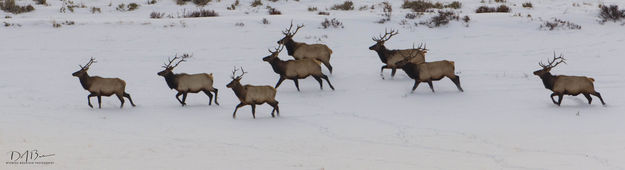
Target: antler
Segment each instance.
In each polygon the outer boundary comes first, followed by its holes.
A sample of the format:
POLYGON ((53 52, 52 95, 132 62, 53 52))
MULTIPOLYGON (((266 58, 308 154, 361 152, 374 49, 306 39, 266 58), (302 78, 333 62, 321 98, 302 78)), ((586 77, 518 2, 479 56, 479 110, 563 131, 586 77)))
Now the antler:
POLYGON ((244 71, 242 67, 239 67, 242 69, 240 69, 242 73, 240 74, 242 75, 236 76, 236 72, 239 70, 235 67, 237 66, 235 66, 233 71, 232 74, 231 78, 234 79, 239 79, 246 73, 248 73, 244 71))
POLYGON ((189 58, 193 55, 185 54, 181 55, 183 56, 178 57, 176 53, 176 56, 172 59, 167 60, 170 62, 168 64, 164 64, 163 68, 173 68, 177 67, 180 63, 186 61, 185 59, 189 58), (174 61, 178 59, 181 59, 173 66, 171 66, 174 61))
POLYGON ((283 45, 279 45, 279 46, 275 48, 275 51, 271 51, 271 49, 268 49, 269 52, 273 54, 276 53, 280 53, 284 48, 284 46, 283 45))
POLYGON ((300 28, 304 27, 304 25, 302 24, 297 26, 296 30, 294 31, 296 32, 291 32, 291 30, 293 26, 293 22, 291 21, 290 27, 281 33, 283 33, 283 34, 288 36, 292 36, 296 34, 300 28))
POLYGON ((380 34, 379 38, 374 38, 376 37, 371 38, 375 41, 379 41, 377 42, 381 41, 383 42, 388 40, 393 36, 398 34, 398 31, 394 30, 391 29, 391 32, 388 32, 386 29, 385 32, 384 36, 381 36, 380 34))
POLYGON ((91 57, 89 62, 84 66, 79 65, 80 68, 81 66, 81 69, 88 69, 90 66, 92 64, 98 62, 94 59, 96 58, 91 57))
POLYGON ((425 43, 420 43, 419 47, 415 48, 414 47, 414 43, 413 45, 413 49, 415 49, 421 51, 427 51, 428 49, 426 47, 427 44, 425 43))
POLYGON ((562 54, 560 54, 557 58, 554 50, 554 55, 552 60, 547 62, 549 63, 546 65, 541 62, 539 62, 539 65, 545 69, 548 69, 553 68, 559 64, 561 63, 565 63, 566 65, 566 59, 564 59, 562 54), (555 61, 555 65, 554 63, 555 61))

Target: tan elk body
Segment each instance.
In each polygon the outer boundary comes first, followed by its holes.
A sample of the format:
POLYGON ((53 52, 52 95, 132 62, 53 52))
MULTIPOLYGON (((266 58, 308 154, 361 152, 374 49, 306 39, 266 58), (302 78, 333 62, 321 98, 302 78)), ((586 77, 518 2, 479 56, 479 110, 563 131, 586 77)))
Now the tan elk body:
POLYGON ((280 75, 280 77, 275 87, 278 88, 282 82, 286 79, 293 80, 298 91, 300 91, 298 79, 303 79, 312 76, 317 80, 319 84, 321 89, 323 89, 322 79, 325 79, 330 87, 330 88, 334 90, 334 88, 330 82, 328 77, 322 73, 321 68, 318 61, 314 59, 289 60, 285 61, 278 58, 279 53, 283 50, 283 46, 279 46, 275 51, 268 50, 272 54, 263 58, 263 60, 267 62, 271 65, 274 72, 280 75))
POLYGON ((123 98, 124 97, 128 98, 132 106, 136 106, 133 102, 129 94, 125 92, 126 83, 124 80, 117 78, 104 78, 97 76, 89 76, 87 72, 91 64, 96 62, 94 58, 91 58, 89 62, 84 66, 80 66, 81 68, 80 70, 73 73, 72 75, 79 78, 81 84, 84 89, 90 92, 88 96, 88 105, 93 108, 92 104, 90 102, 90 97, 97 97, 98 101, 99 108, 101 108, 101 96, 110 96, 114 94, 117 96, 121 103, 120 108, 122 108, 125 102, 123 98))
POLYGON ((560 106, 564 95, 571 95, 576 96, 582 93, 587 99, 590 105, 592 101, 591 95, 597 96, 600 100, 603 105, 605 105, 600 93, 595 90, 594 85, 594 79, 589 77, 581 76, 551 75, 550 70, 556 66, 561 63, 566 63, 562 55, 556 57, 554 52, 553 60, 549 61, 547 65, 540 63, 538 64, 543 68, 536 71, 532 74, 539 76, 543 82, 544 87, 554 92, 550 96, 553 103, 560 106), (555 101, 554 96, 558 96, 558 102, 555 101))
POLYGON ((233 114, 233 118, 236 118, 236 113, 239 108, 249 104, 252 108, 252 114, 255 119, 255 111, 256 105, 260 105, 266 103, 274 107, 271 113, 272 117, 275 117, 274 112, 277 112, 278 116, 280 112, 279 110, 278 103, 275 99, 276 93, 276 89, 270 86, 257 86, 246 84, 248 85, 241 85, 240 81, 242 77, 245 73, 241 67, 241 75, 235 76, 237 69, 233 70, 232 81, 225 87, 231 88, 239 100, 240 102, 235 108, 233 114))
POLYGON ((407 59, 398 63, 398 66, 404 70, 409 77, 415 80, 412 90, 413 91, 416 89, 420 82, 427 82, 433 93, 434 91, 432 81, 436 81, 440 80, 445 77, 449 78, 456 86, 459 91, 464 92, 460 84, 460 77, 455 74, 455 65, 453 61, 444 60, 440 61, 429 62, 425 62, 417 64, 411 62, 407 59))
POLYGON ((177 56, 170 60, 169 59, 169 64, 166 64, 163 66, 165 69, 157 74, 164 77, 169 88, 174 89, 178 92, 175 97, 184 107, 186 104, 186 98, 188 93, 193 93, 204 92, 209 98, 209 105, 212 105, 213 95, 210 93, 213 92, 215 96, 214 100, 217 105, 219 105, 217 100, 218 94, 218 89, 213 87, 213 75, 205 73, 191 74, 182 73, 174 74, 173 69, 190 56, 186 54, 180 57, 177 56), (176 64, 172 66, 173 62, 177 60, 179 61, 176 64), (182 101, 178 96, 182 95, 182 101))
POLYGON ((286 36, 277 42, 277 43, 281 45, 286 45, 288 55, 293 56, 296 60, 307 59, 315 59, 319 61, 325 65, 332 74, 333 67, 330 62, 332 51, 327 45, 321 44, 311 44, 296 42, 292 39, 294 35, 298 32, 298 30, 305 25, 298 25, 295 31, 291 32, 293 24, 291 23, 290 27, 282 33, 286 36))
POLYGON ((409 62, 417 64, 425 62, 425 55, 427 52, 427 48, 419 46, 419 48, 405 49, 400 49, 390 50, 385 47, 384 43, 390 39, 393 36, 398 34, 398 32, 394 30, 389 31, 391 32, 386 31, 384 36, 382 36, 371 38, 377 43, 368 48, 371 50, 376 51, 380 59, 385 65, 381 67, 380 71, 380 75, 384 80, 383 71, 385 69, 392 69, 391 77, 394 77, 397 68, 400 68, 396 63, 406 60, 410 61, 409 62))

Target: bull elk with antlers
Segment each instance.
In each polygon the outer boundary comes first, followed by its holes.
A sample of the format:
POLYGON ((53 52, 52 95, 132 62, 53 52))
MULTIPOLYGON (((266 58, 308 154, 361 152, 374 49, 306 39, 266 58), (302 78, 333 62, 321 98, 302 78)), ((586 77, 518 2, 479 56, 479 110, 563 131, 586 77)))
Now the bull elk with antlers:
POLYGON ((392 69, 391 77, 394 77, 397 67, 398 69, 397 63, 403 60, 406 60, 406 57, 410 57, 408 60, 409 62, 417 64, 425 62, 425 54, 427 53, 427 49, 421 45, 417 48, 399 50, 401 49, 390 50, 385 47, 384 43, 390 39, 393 36, 399 33, 395 30, 391 30, 390 32, 386 31, 384 35, 380 35, 378 38, 374 37, 371 39, 377 43, 368 48, 378 53, 380 59, 385 65, 381 67, 380 75, 384 80, 383 71, 385 69, 392 69), (415 53, 417 55, 411 55, 415 53))
MULTIPOLYGON (((455 66, 453 61, 444 60, 440 61, 430 62, 425 62, 417 64, 411 62, 410 58, 405 59, 397 63, 397 66, 401 68, 409 75, 409 77, 415 80, 412 90, 413 93, 416 88, 422 82, 427 82, 432 92, 435 92, 433 86, 432 81, 437 81, 445 77, 449 78, 457 87, 459 91, 464 92, 460 84, 460 77, 454 73, 455 71, 455 66)), ((417 51, 412 53, 412 57, 419 55, 417 51)))
POLYGON ((606 105, 599 92, 594 89, 594 79, 589 77, 581 76, 552 75, 550 72, 551 69, 562 63, 566 63, 566 62, 562 55, 556 57, 555 52, 554 53, 553 59, 546 64, 546 65, 541 62, 538 64, 543 68, 536 71, 532 74, 539 76, 542 80, 544 87, 549 90, 553 91, 550 97, 553 103, 560 106, 564 95, 569 95, 576 96, 582 93, 587 99, 590 105, 592 101, 591 95, 598 97, 603 105, 606 105), (557 102, 552 98, 557 95, 559 98, 557 102))
POLYGON ((157 73, 157 75, 164 77, 167 84, 170 89, 174 89, 178 92, 175 97, 184 107, 186 104, 186 98, 188 93, 197 93, 201 91, 205 93, 209 98, 209 105, 212 105, 213 95, 210 93, 213 92, 215 96, 214 100, 217 105, 220 105, 217 101, 218 89, 213 87, 213 75, 204 73, 194 74, 190 74, 182 73, 174 74, 173 69, 177 67, 180 63, 186 61, 187 58, 192 57, 186 53, 181 56, 176 56, 163 66, 164 70, 157 73), (178 97, 182 94, 182 100, 178 97), (171 65, 175 62, 175 65, 171 65))
POLYGON ((293 56, 297 60, 308 58, 315 59, 319 61, 325 65, 332 74, 333 68, 330 63, 330 59, 332 51, 329 47, 323 44, 308 44, 304 43, 296 42, 292 39, 294 35, 298 32, 300 28, 304 27, 304 25, 298 25, 295 31, 291 32, 293 25, 292 21, 290 27, 283 32, 285 37, 276 42, 281 45, 285 45, 287 49, 288 55, 293 56))
POLYGON ((277 113, 279 117, 279 112, 278 101, 275 100, 276 93, 276 89, 270 86, 255 86, 247 84, 248 85, 242 85, 240 82, 241 79, 246 72, 241 68, 242 73, 238 76, 236 76, 237 69, 235 68, 232 74, 232 81, 225 86, 232 89, 240 102, 235 108, 233 115, 233 119, 236 118, 237 109, 246 105, 251 105, 253 118, 255 118, 255 111, 256 105, 260 105, 266 103, 274 107, 271 113, 272 117, 275 117, 274 112, 278 112, 277 113))
POLYGON ((131 98, 130 94, 125 92, 125 88, 126 84, 124 80, 117 78, 104 78, 97 76, 89 76, 87 72, 91 65, 96 62, 94 58, 91 58, 89 62, 84 66, 79 65, 80 70, 73 73, 72 75, 79 78, 81 84, 84 89, 90 92, 88 96, 88 104, 92 109, 93 107, 90 102, 90 98, 96 96, 98 100, 98 105, 101 109, 101 96, 110 96, 114 94, 117 96, 121 103, 120 109, 122 108, 125 102, 123 97, 128 98, 132 106, 136 106, 133 102, 131 98))
POLYGON ((280 45, 275 51, 268 50, 271 54, 271 55, 264 57, 263 60, 269 63, 272 67, 274 72, 280 75, 280 78, 274 88, 278 88, 282 82, 286 79, 293 80, 298 91, 300 91, 298 79, 303 79, 312 76, 317 80, 320 85, 320 88, 323 89, 322 79, 326 80, 332 90, 334 90, 334 88, 326 75, 322 73, 321 68, 318 61, 314 59, 308 58, 303 59, 299 60, 290 60, 284 61, 278 58, 280 52, 283 50, 284 46, 280 45))

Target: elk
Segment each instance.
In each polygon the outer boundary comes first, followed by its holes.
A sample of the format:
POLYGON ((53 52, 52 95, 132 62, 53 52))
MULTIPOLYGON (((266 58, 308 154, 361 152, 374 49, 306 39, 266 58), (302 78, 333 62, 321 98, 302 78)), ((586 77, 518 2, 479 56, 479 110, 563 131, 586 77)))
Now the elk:
POLYGON ((241 79, 246 72, 241 68, 242 75, 236 76, 237 69, 235 68, 231 76, 232 80, 229 84, 226 85, 227 88, 231 88, 239 100, 240 102, 235 108, 233 115, 233 119, 235 119, 238 108, 242 107, 246 105, 251 105, 253 118, 255 119, 255 111, 256 105, 260 105, 266 103, 274 107, 271 113, 272 117, 275 117, 274 112, 277 112, 278 117, 280 115, 279 112, 278 101, 275 100, 276 93, 276 89, 270 86, 257 86, 246 84, 248 85, 242 85, 240 82, 241 79))
POLYGON ((550 72, 551 69, 562 63, 566 63, 566 62, 562 55, 556 57, 555 52, 554 53, 553 59, 546 65, 541 62, 538 64, 543 68, 533 72, 534 75, 539 76, 542 80, 544 87, 549 90, 553 91, 550 97, 553 103, 560 106, 564 95, 569 95, 576 96, 582 93, 587 99, 589 105, 592 101, 591 95, 598 97, 603 105, 606 105, 599 92, 594 89, 594 79, 589 77, 581 76, 552 75, 550 72), (554 96, 558 96, 559 98, 557 102, 554 100, 554 96))
POLYGON ((325 80, 333 91, 334 89, 327 76, 321 72, 321 68, 318 61, 315 59, 308 58, 297 60, 290 60, 284 61, 278 58, 279 53, 283 50, 284 46, 280 45, 275 51, 268 50, 271 54, 271 55, 264 57, 262 61, 268 62, 272 67, 274 72, 280 75, 280 78, 274 88, 278 88, 282 82, 286 79, 293 80, 298 91, 300 91, 298 79, 303 79, 312 76, 317 80, 320 86, 320 89, 323 89, 322 77, 325 80))
MULTIPOLYGON (((411 62, 411 58, 407 58, 397 63, 397 66, 401 68, 409 75, 409 77, 415 80, 411 93, 418 87, 420 82, 427 82, 432 92, 435 92, 433 86, 432 81, 437 81, 445 77, 449 78, 457 87, 459 91, 464 92, 460 84, 460 77, 454 73, 455 69, 454 62, 446 60, 431 62, 425 62, 418 64, 411 62)), ((414 57, 419 54, 416 50, 411 56, 414 57)))
POLYGON ((90 101, 91 97, 97 96, 98 102, 98 107, 101 108, 101 96, 110 96, 114 94, 117 96, 121 103, 120 108, 123 108, 125 102, 123 97, 128 98, 132 106, 136 106, 133 102, 131 98, 130 94, 125 92, 125 88, 126 84, 124 80, 117 78, 104 78, 97 76, 89 76, 87 72, 91 65, 97 62, 94 58, 91 58, 88 63, 83 66, 79 65, 80 70, 73 73, 72 76, 79 78, 81 84, 84 89, 91 93, 87 96, 88 104, 92 109, 93 107, 90 101))
POLYGON ((300 28, 304 27, 304 25, 298 25, 295 31, 291 32, 293 25, 292 21, 289 28, 282 32, 286 36, 277 42, 280 45, 285 45, 287 50, 288 54, 297 60, 308 58, 316 59, 325 65, 332 74, 333 68, 330 63, 330 59, 332 51, 329 47, 323 44, 308 44, 304 43, 296 42, 291 38, 297 33, 300 28))
POLYGON ((169 63, 165 63, 162 67, 165 69, 157 73, 157 75, 164 77, 167 84, 170 89, 174 89, 179 92, 175 96, 182 106, 186 106, 186 98, 188 93, 197 93, 201 91, 205 93, 209 98, 209 105, 212 105, 213 95, 210 93, 213 92, 215 96, 214 100, 217 105, 220 105, 217 101, 218 89, 213 87, 213 75, 204 73, 194 74, 190 74, 182 73, 174 74, 173 69, 177 67, 181 62, 185 62, 187 58, 192 57, 186 53, 181 56, 176 56, 172 59, 168 60, 169 63), (182 94, 182 100, 178 97, 182 94), (177 59, 178 61, 173 65, 172 65, 177 59))
POLYGON ((394 77, 397 68, 399 68, 396 63, 406 59, 405 58, 406 56, 410 56, 410 62, 417 64, 425 62, 425 54, 427 53, 427 49, 423 45, 423 49, 421 45, 417 48, 409 49, 398 49, 390 50, 385 47, 384 43, 389 40, 393 36, 399 34, 396 30, 386 31, 385 30, 385 34, 378 37, 374 37, 371 39, 377 43, 369 47, 369 49, 375 51, 378 55, 382 63, 386 64, 380 68, 380 75, 384 80, 383 71, 385 69, 392 69, 391 77, 394 77), (410 55, 415 52, 418 55, 410 55))

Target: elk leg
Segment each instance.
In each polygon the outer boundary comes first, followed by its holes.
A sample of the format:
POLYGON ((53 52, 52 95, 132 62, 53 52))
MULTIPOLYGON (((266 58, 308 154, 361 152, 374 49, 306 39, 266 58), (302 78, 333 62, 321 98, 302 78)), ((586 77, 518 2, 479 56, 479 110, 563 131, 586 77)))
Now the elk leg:
POLYGON ((433 85, 431 80, 427 82, 433 93, 435 92, 433 88, 433 85))
POLYGON ((317 80, 320 86, 321 91, 323 89, 323 85, 322 80, 320 76, 313 76, 315 80, 317 80))
POLYGON ((389 68, 388 65, 383 65, 385 66, 382 66, 380 71, 380 75, 382 78, 383 80, 384 78, 383 73, 384 69, 388 69, 389 68))
POLYGON ((298 80, 296 77, 294 80, 293 78, 293 80, 298 91, 300 91, 298 80))
POLYGON ((255 119, 255 110, 256 106, 257 105, 253 104, 251 105, 253 118, 255 119))
POLYGON ((455 75, 455 78, 447 77, 450 78, 452 81, 457 87, 459 91, 463 92, 463 90, 460 84, 459 76, 455 75))
POLYGON ((589 95, 591 94, 583 93, 583 95, 587 98, 588 102, 588 104, 591 104, 592 100, 591 96, 589 95))
POLYGON ((322 62, 328 69, 332 75, 333 68, 329 62, 330 61, 324 61, 326 62, 322 62))
POLYGON ((184 92, 183 95, 182 101, 182 105, 185 106, 186 104, 186 98, 188 93, 186 92, 184 92))
POLYGON ((233 119, 237 118, 236 117, 236 113, 238 109, 239 108, 245 105, 246 104, 240 103, 235 107, 235 109, 233 113, 233 119))
POLYGON ((277 89, 285 79, 285 78, 281 76, 277 83, 275 87, 277 89))
POLYGON ((209 97, 209 105, 212 105, 212 101, 213 95, 209 92, 211 91, 206 90, 202 91, 209 97))
POLYGON ((395 76, 397 68, 396 70, 396 68, 392 68, 391 77, 393 78, 395 76))
POLYGON ((563 94, 559 94, 558 97, 559 97, 557 105, 560 106, 563 98, 563 94))
POLYGON ((272 117, 276 117, 274 115, 274 111, 277 111, 278 117, 279 115, 279 111, 278 102, 276 101, 272 101, 267 103, 273 107, 273 109, 271 113, 272 117))
POLYGON ((180 103, 181 104, 184 106, 184 104, 182 100, 180 100, 179 96, 183 94, 182 92, 178 92, 175 97, 176 97, 176 98, 180 103))
POLYGON ((594 92, 596 93, 591 94, 598 97, 602 103, 602 105, 605 105, 605 103, 602 98, 600 93, 598 92, 594 92))
POLYGON ((218 94, 218 89, 214 88, 213 89, 215 94, 214 103, 215 101, 216 105, 220 105, 219 104, 217 100, 218 96, 217 98, 218 94))
POLYGON ((336 90, 335 89, 331 83, 330 84, 329 78, 325 75, 323 75, 322 78, 324 78, 327 82, 332 90, 336 90))
POLYGON ((553 103, 556 104, 557 104, 557 103, 554 98, 554 96, 558 96, 557 95, 555 92, 551 94, 550 97, 553 103))
POLYGON ((90 102, 90 98, 95 96, 97 96, 93 94, 89 94, 87 98, 88 98, 88 105, 92 108, 93 108, 92 104, 90 102))
POLYGON ((116 95, 120 101, 121 103, 120 108, 123 108, 123 106, 125 102, 123 98, 123 95, 116 94, 116 95))
POLYGON ((123 96, 129 99, 130 102, 133 107, 135 107, 136 106, 133 101, 130 95, 131 94, 129 94, 125 92, 124 91, 124 95, 123 96))
POLYGON ((415 82, 412 89, 411 93, 413 93, 418 86, 420 82, 419 80, 415 80, 415 82))
POLYGON ((99 94, 97 97, 100 110, 101 108, 101 96, 99 94))

